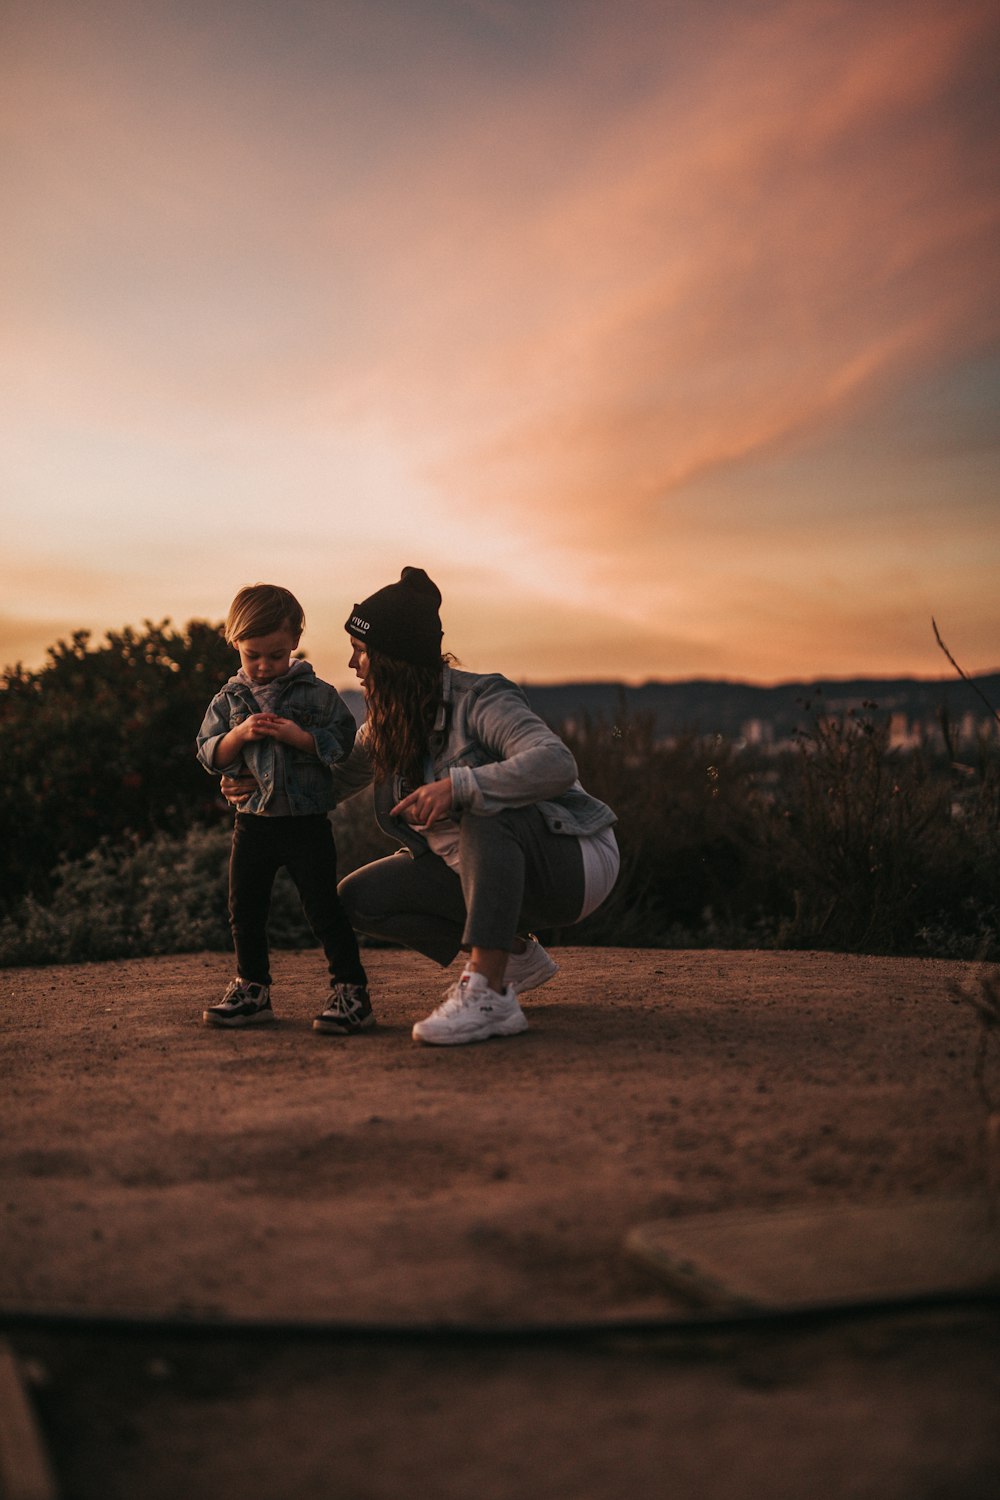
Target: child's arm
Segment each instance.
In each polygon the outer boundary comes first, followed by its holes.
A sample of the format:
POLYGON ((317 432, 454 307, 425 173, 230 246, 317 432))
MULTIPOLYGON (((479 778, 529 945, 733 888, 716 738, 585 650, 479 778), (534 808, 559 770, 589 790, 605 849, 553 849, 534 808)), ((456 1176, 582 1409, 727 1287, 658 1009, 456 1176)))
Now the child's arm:
POLYGON ((341 760, 351 751, 357 729, 353 716, 333 687, 328 687, 326 698, 308 730, 291 719, 272 713, 253 714, 216 740, 212 760, 212 769, 223 768, 239 759, 243 746, 247 741, 269 738, 316 757, 328 767, 341 760))
MULTIPOLYGON (((261 725, 262 733, 253 737, 258 738, 267 736, 301 751, 314 755, 318 753, 314 736, 290 719, 270 714, 261 714, 256 716, 258 722, 264 720, 267 724, 261 725)), ((226 742, 222 741, 218 750, 224 750, 226 742)))
POLYGON ((357 729, 353 715, 336 690, 326 684, 322 684, 326 691, 324 700, 310 721, 310 729, 315 754, 322 764, 330 768, 345 758, 350 752, 354 743, 357 729))
POLYGON ((213 762, 215 767, 224 766, 238 759, 244 743, 267 738, 273 738, 307 751, 315 751, 312 737, 292 722, 269 713, 259 713, 250 716, 222 736, 215 744, 213 762))
MULTIPOLYGON (((206 711, 196 742, 197 758, 205 770, 211 774, 218 775, 226 771, 226 762, 216 754, 220 742, 228 736, 232 709, 232 705, 227 694, 223 691, 213 699, 206 711)), ((231 757, 230 769, 239 764, 241 758, 238 752, 231 757)))

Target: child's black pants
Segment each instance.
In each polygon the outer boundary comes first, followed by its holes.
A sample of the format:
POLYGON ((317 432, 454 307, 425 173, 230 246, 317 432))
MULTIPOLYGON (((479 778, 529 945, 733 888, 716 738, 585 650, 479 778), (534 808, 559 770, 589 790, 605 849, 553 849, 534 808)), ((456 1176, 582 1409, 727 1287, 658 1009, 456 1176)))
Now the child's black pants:
POLYGON ((337 894, 337 869, 336 850, 330 821, 325 814, 274 817, 236 813, 229 869, 229 912, 239 977, 248 983, 271 984, 267 923, 274 880, 280 867, 286 868, 298 891, 310 927, 324 949, 332 982, 367 983, 360 957, 356 936, 337 894))

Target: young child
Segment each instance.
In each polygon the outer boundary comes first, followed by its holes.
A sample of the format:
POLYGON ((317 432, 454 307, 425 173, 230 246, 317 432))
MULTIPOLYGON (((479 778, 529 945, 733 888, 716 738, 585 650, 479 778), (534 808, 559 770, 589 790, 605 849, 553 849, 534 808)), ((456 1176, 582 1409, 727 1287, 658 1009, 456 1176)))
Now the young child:
POLYGON ((305 624, 302 608, 290 592, 270 584, 242 588, 231 605, 225 627, 226 640, 239 651, 241 668, 211 701, 198 736, 198 759, 215 775, 250 770, 258 786, 236 813, 229 872, 229 910, 238 976, 230 983, 221 1002, 203 1011, 206 1024, 229 1027, 272 1021, 267 920, 274 878, 283 865, 296 885, 308 921, 325 954, 330 972, 330 999, 313 1023, 317 1031, 346 1036, 375 1025, 355 934, 337 896, 336 851, 328 812, 335 802, 330 767, 350 753, 355 737, 355 720, 335 689, 319 679, 307 661, 292 658, 305 624))

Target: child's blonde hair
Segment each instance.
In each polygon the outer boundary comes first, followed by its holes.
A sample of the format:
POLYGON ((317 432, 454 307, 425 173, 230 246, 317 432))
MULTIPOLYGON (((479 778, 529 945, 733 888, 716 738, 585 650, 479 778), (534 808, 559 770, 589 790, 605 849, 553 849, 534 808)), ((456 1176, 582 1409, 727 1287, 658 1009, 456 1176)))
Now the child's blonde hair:
POLYGON ((225 625, 225 638, 228 644, 236 645, 240 640, 268 635, 285 628, 298 640, 305 626, 304 612, 295 597, 286 589, 270 584, 256 584, 241 589, 230 606, 225 625))

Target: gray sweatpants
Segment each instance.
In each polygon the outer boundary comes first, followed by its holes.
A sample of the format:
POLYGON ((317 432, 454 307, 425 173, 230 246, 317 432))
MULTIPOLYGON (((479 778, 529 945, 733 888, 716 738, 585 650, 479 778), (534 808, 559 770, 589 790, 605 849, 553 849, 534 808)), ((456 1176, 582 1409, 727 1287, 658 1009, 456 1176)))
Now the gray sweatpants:
POLYGON ((542 927, 570 925, 580 919, 584 898, 583 858, 577 837, 551 833, 537 807, 531 806, 485 816, 464 813, 460 821, 460 875, 434 852, 415 856, 405 849, 358 869, 339 883, 339 895, 355 930, 413 948, 446 967, 461 948, 481 947, 512 951, 516 934, 542 927))

